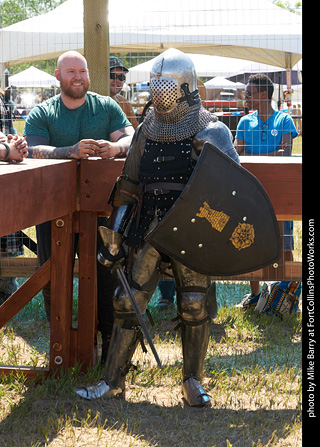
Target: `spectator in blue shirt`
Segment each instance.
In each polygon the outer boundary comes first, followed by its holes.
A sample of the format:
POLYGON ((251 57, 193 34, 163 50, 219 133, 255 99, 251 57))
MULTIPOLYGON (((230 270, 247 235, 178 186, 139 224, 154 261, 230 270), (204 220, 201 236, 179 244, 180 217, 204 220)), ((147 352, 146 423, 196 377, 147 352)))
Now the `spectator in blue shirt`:
MULTIPOLYGON (((241 118, 238 124, 234 145, 239 155, 270 156, 290 156, 292 151, 292 144, 293 140, 298 134, 291 116, 283 112, 273 109, 272 104, 272 97, 274 89, 272 80, 266 74, 256 74, 249 77, 245 92, 247 103, 250 110, 256 111, 241 118)), ((284 260, 292 260, 293 240, 293 222, 284 221, 284 260)), ((259 281, 250 281, 251 292, 241 304, 246 304, 243 302, 260 293, 259 281)))

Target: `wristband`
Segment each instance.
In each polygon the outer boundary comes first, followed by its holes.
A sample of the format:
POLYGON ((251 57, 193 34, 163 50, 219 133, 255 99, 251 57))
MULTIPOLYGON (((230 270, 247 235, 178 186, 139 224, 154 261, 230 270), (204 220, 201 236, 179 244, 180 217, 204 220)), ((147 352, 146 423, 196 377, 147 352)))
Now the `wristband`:
POLYGON ((8 161, 9 159, 10 152, 10 148, 8 144, 3 142, 1 143, 0 144, 1 144, 5 147, 6 151, 5 155, 2 161, 8 161))

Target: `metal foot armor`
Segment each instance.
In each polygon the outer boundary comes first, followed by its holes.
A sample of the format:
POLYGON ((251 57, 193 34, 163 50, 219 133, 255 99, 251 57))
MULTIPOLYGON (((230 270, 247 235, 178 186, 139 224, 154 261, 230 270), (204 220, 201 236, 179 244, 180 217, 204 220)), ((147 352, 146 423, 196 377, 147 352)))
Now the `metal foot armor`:
POLYGON ((87 400, 90 400, 98 398, 110 398, 122 395, 124 391, 120 388, 115 388, 110 385, 109 386, 103 378, 101 381, 96 384, 92 386, 86 387, 82 387, 75 390, 76 393, 81 397, 87 400))
POLYGON ((201 407, 206 406, 210 404, 210 398, 201 385, 197 380, 193 378, 188 378, 183 384, 182 390, 184 398, 188 405, 194 407, 201 407))

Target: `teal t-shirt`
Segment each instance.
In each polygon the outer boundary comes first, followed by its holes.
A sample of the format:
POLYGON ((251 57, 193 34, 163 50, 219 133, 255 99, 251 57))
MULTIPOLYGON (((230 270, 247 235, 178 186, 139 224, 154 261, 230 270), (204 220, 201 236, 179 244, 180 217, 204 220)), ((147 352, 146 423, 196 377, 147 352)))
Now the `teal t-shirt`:
POLYGON ((98 139, 110 140, 110 134, 124 127, 131 125, 119 105, 109 97, 96 94, 92 92, 87 92, 85 103, 80 107, 76 109, 69 109, 63 104, 60 94, 47 100, 33 108, 29 114, 26 121, 24 131, 24 135, 37 135, 46 137, 50 140, 49 144, 56 147, 63 147, 73 145, 83 139, 98 139))

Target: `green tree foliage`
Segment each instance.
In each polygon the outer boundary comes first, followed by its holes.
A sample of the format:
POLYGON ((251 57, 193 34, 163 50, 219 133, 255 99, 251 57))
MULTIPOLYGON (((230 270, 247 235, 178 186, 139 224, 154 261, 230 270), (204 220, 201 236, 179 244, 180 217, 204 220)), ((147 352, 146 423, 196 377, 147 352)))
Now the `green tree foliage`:
MULTIPOLYGON (((4 28, 13 24, 30 18, 34 16, 48 12, 61 4, 67 0, 0 0, 0 28, 4 28)), ((56 64, 56 59, 51 59, 49 60, 35 61, 32 63, 25 63, 10 67, 8 67, 10 76, 28 68, 32 65, 39 69, 47 72, 53 75, 56 64)))
POLYGON ((288 10, 291 12, 299 14, 301 14, 302 2, 303 1, 296 1, 293 5, 293 3, 287 0, 285 1, 277 0, 273 0, 273 2, 275 5, 288 10))
POLYGON ((13 24, 37 15, 42 14, 51 10, 55 8, 66 0, 0 0, 0 28, 3 28, 13 24))

